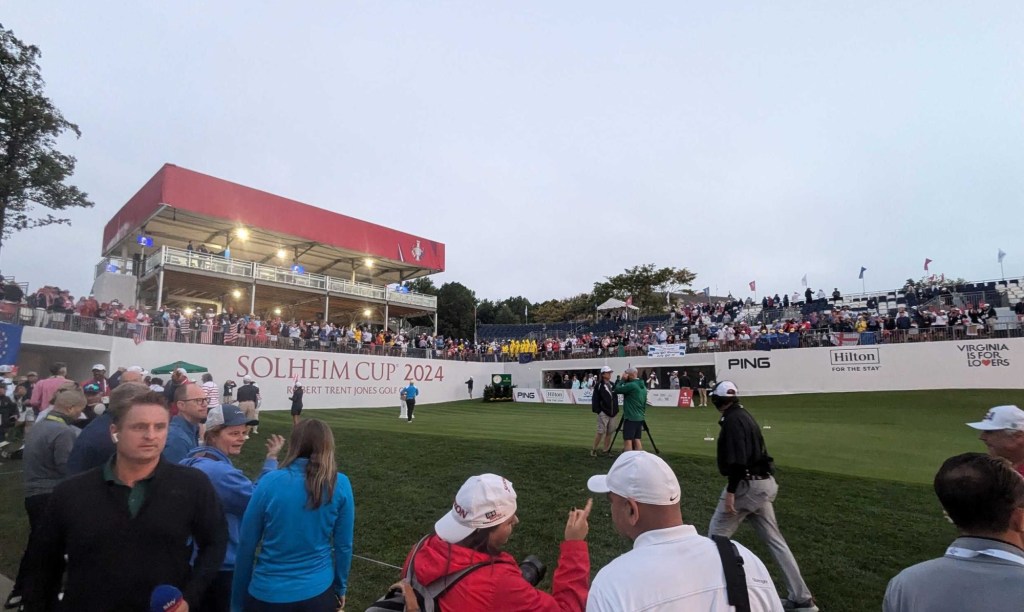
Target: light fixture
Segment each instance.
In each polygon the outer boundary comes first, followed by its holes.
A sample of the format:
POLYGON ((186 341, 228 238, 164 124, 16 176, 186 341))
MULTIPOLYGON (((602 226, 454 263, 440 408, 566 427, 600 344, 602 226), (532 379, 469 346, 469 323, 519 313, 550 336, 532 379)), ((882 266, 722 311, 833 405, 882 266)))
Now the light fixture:
POLYGON ((244 227, 237 228, 235 233, 237 238, 244 241, 249 238, 249 230, 244 227))
POLYGON ((279 307, 274 309, 274 314, 279 316, 282 312, 281 307, 280 309, 279 307))
POLYGON ((194 310, 190 307, 186 307, 183 312, 186 316, 190 316, 193 314, 194 310))
POLYGON ((236 299, 240 299, 242 295, 242 292, 238 289, 234 289, 232 292, 232 296, 236 299))
POLYGON ((278 249, 276 254, 278 259, 285 259, 286 255, 287 255, 286 251, 282 248, 283 249, 278 249))
POLYGON ((368 318, 372 313, 372 311, 368 308, 363 311, 364 316, 368 318))
POLYGON ((366 258, 364 261, 366 267, 372 268, 374 265, 374 260, 370 258, 366 258))

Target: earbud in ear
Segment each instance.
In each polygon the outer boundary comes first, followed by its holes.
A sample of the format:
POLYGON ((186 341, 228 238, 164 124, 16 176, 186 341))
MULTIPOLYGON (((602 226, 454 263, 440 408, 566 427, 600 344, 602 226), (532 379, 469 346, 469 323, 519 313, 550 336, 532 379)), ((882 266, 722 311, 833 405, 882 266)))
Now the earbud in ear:
POLYGON ((119 440, 119 435, 116 433, 112 433, 111 436, 114 443, 117 443, 119 440))

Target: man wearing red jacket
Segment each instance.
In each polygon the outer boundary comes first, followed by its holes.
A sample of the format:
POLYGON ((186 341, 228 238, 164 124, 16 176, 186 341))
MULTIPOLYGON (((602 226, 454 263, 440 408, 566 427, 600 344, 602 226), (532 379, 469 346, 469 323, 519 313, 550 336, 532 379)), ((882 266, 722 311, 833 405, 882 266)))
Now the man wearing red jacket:
MULTIPOLYGON (((537 589, 525 580, 517 562, 510 554, 502 551, 518 521, 516 495, 511 482, 495 474, 472 476, 460 489, 451 510, 435 524, 435 533, 427 538, 415 556, 414 568, 416 579, 424 585, 478 563, 486 564, 468 573, 437 599, 443 609, 464 612, 522 611, 541 612, 584 611, 586 607, 590 566, 586 538, 592 501, 588 500, 584 509, 570 511, 550 594, 537 589)), ((402 571, 407 571, 412 552, 402 571)))

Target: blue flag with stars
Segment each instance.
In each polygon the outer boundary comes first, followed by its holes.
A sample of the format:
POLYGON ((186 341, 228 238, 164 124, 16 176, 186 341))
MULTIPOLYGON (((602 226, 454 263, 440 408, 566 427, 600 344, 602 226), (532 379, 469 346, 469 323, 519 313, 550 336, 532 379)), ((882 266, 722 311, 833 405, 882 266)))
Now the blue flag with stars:
POLYGON ((21 326, 4 323, 0 323, 0 365, 15 365, 20 352, 23 328, 21 326))

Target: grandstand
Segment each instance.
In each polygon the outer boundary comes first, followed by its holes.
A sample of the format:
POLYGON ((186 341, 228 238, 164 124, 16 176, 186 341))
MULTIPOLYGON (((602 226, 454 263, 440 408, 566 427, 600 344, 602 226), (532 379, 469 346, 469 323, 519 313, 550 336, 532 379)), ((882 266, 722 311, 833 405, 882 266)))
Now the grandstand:
POLYGON ((166 163, 109 221, 104 229, 102 259, 97 265, 93 292, 102 303, 117 299, 126 304, 141 302, 150 310, 168 306, 285 315, 297 319, 327 319, 341 314, 381 323, 393 317, 436 315, 436 297, 408 292, 401 283, 445 270, 445 249, 442 243, 367 222, 172 165, 166 163))

